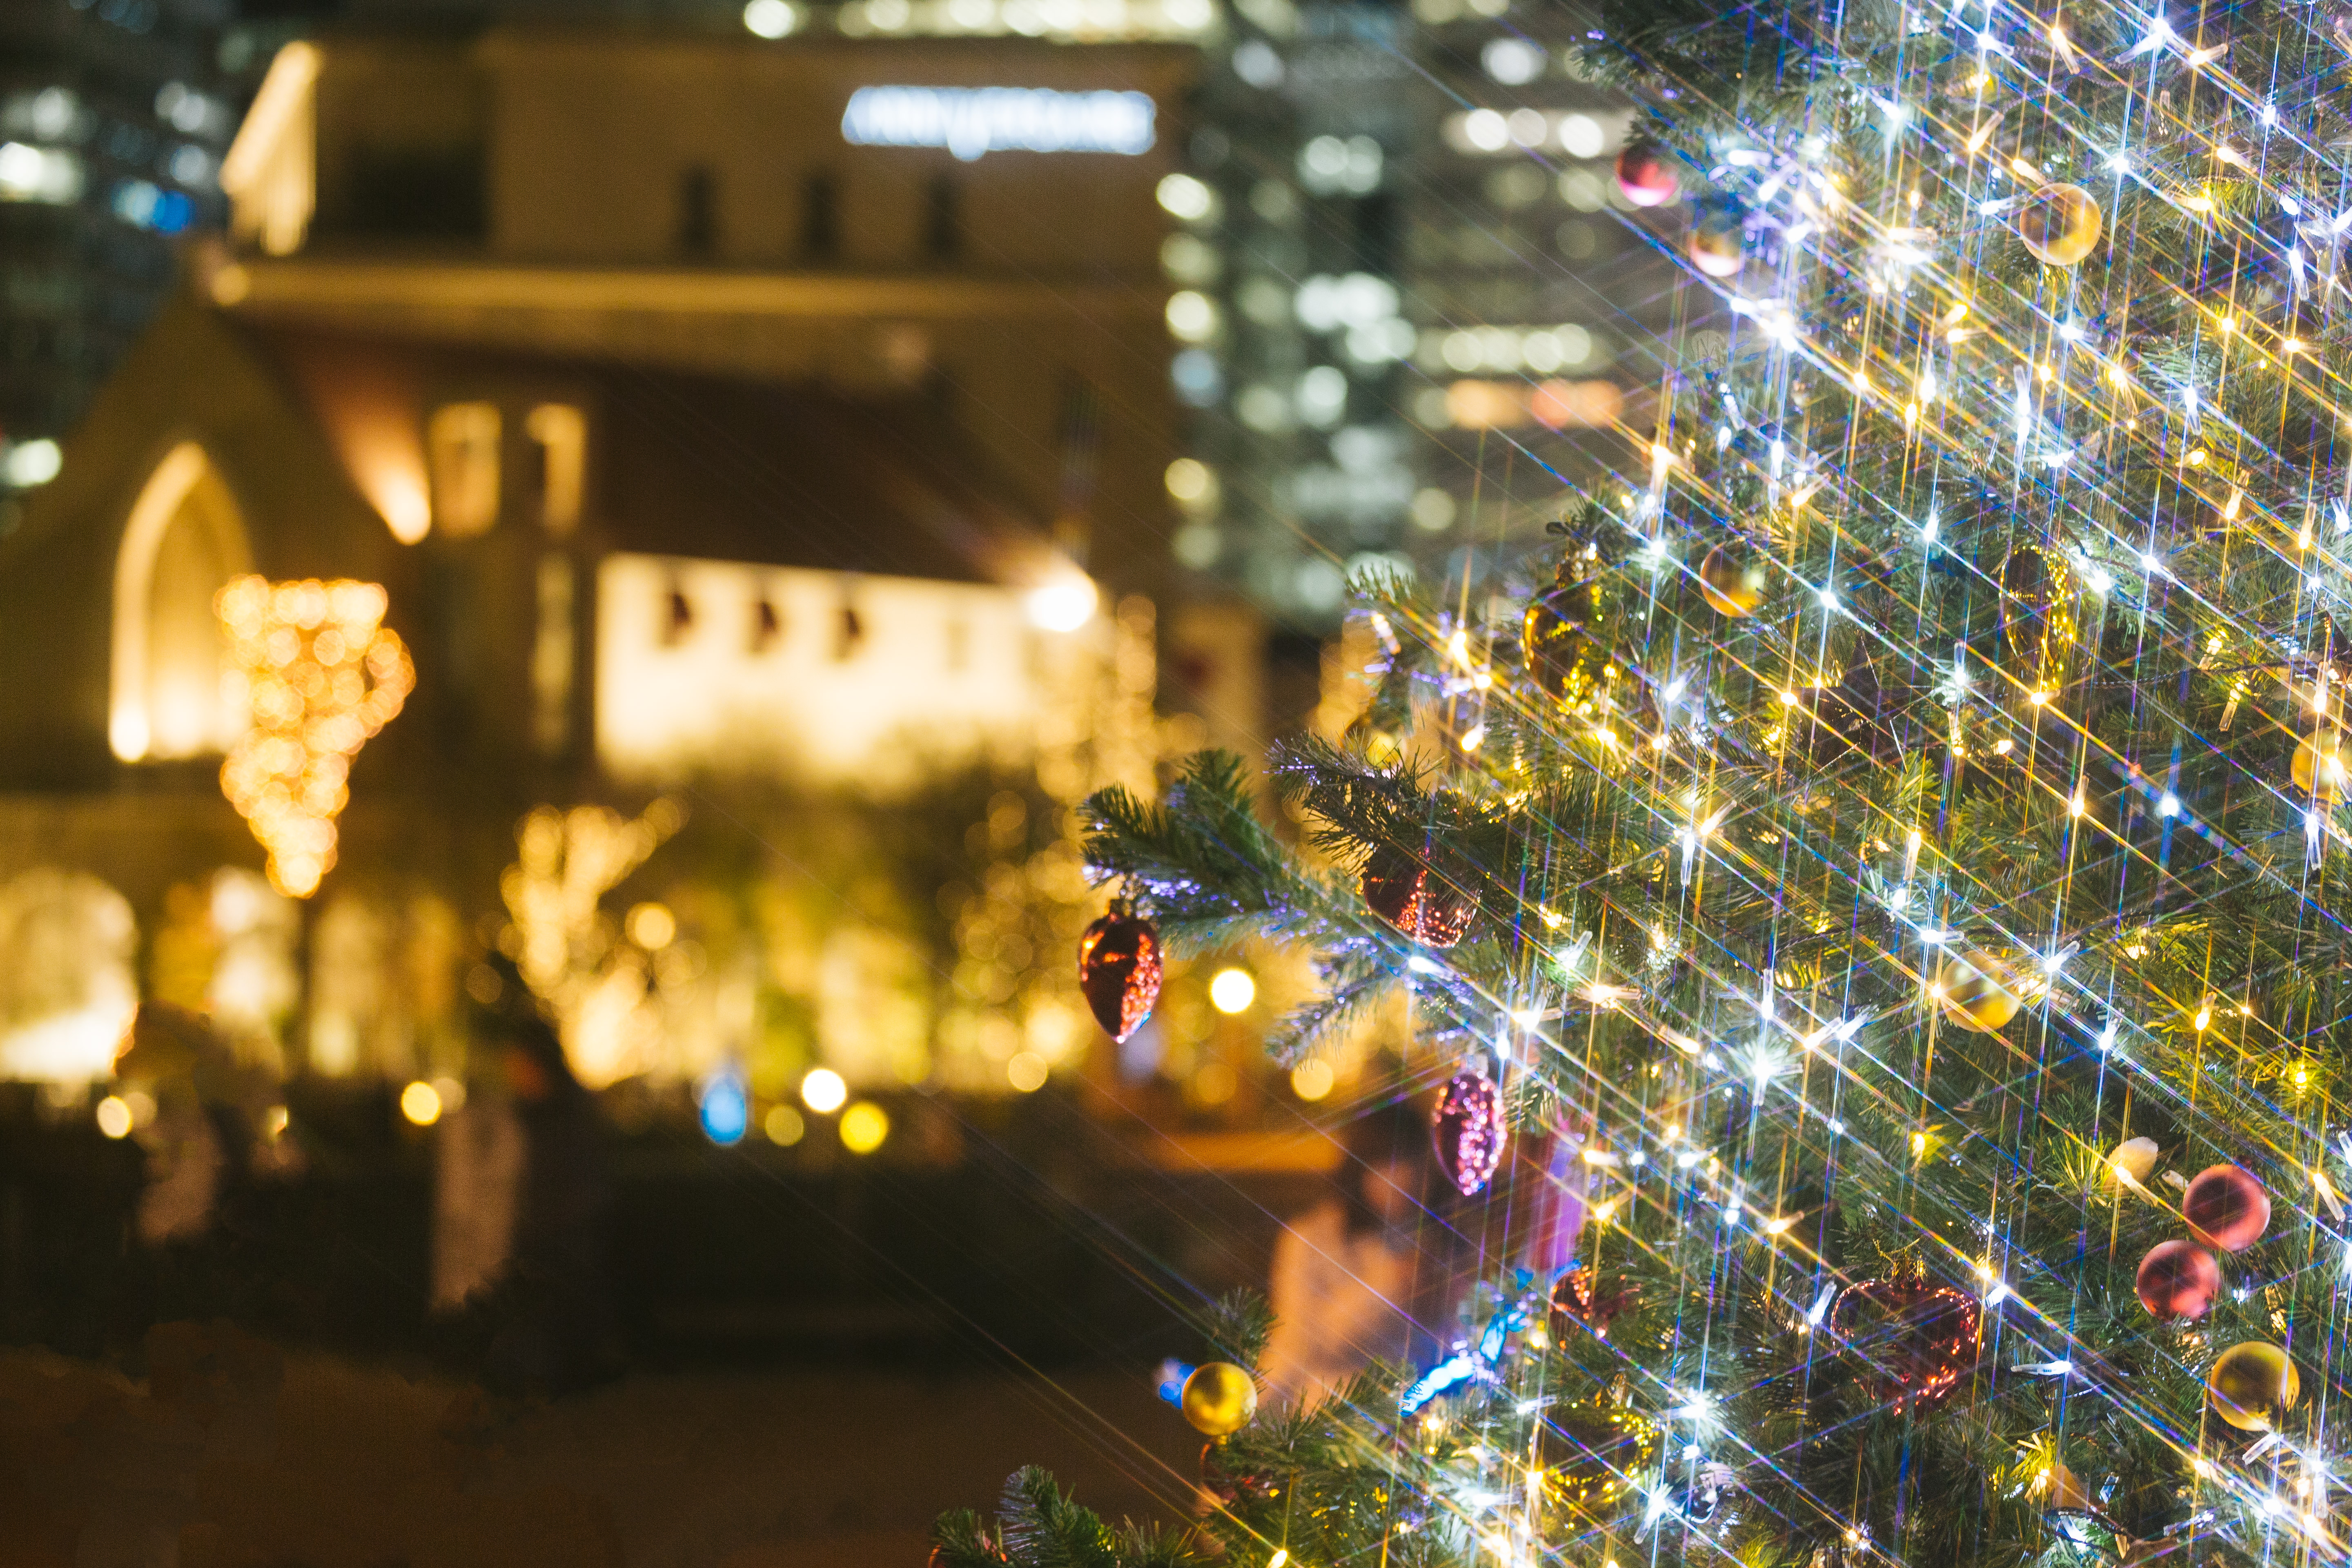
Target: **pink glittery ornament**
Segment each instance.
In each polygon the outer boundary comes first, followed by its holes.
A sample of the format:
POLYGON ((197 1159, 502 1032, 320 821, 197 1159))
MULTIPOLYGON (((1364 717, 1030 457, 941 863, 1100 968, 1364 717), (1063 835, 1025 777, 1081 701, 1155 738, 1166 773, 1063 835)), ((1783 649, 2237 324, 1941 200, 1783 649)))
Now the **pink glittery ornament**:
POLYGON ((1433 1135, 1436 1156, 1446 1175, 1465 1196, 1476 1194, 1491 1181, 1500 1166, 1507 1135, 1499 1092, 1492 1079, 1480 1073, 1459 1073, 1443 1089, 1433 1114, 1433 1135))

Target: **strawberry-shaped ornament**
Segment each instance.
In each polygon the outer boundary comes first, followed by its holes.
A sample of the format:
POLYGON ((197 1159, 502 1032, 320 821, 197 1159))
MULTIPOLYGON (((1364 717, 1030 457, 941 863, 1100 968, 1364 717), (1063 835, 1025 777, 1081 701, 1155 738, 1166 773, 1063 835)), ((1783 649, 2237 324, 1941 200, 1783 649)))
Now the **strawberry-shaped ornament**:
POLYGON ((1108 912, 1089 926, 1082 938, 1078 963, 1079 986, 1099 1025, 1117 1041, 1123 1042, 1141 1027, 1156 1003, 1163 979, 1163 947, 1154 924, 1136 912, 1129 900, 1115 900, 1108 912))
POLYGON ((1408 936, 1429 946, 1442 948, 1454 946, 1465 934, 1476 909, 1469 896, 1434 874, 1420 859, 1391 845, 1376 849, 1361 873, 1360 889, 1370 909, 1408 936))

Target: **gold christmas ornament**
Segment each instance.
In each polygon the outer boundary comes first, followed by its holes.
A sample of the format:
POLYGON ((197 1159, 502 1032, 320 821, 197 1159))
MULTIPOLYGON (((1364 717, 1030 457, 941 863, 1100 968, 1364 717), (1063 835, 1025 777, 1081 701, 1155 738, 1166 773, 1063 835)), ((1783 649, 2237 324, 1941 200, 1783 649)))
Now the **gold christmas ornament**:
POLYGON ((2014 661, 2013 673, 2033 691, 2054 693, 2064 685, 2067 663, 2081 639, 2075 607, 2076 591, 2073 574, 2063 556, 2053 550, 2021 545, 2010 551, 2001 566, 2001 618, 2004 639, 2014 661))
POLYGON ((1729 545, 1719 545, 1711 550, 1699 565, 1698 577, 1701 594, 1711 608, 1727 618, 1743 618, 1752 615, 1762 605, 1765 595, 1765 574, 1762 565, 1729 545))
POLYGON ((2102 233, 2102 215, 2095 198, 2080 186, 2054 184, 2042 186, 2017 211, 2015 226, 2029 252, 2042 264, 2068 268, 2083 261, 2095 246, 2102 233))
POLYGON ((1256 1413, 1257 1393, 1252 1375, 1244 1369, 1229 1363, 1213 1362, 1201 1365, 1186 1379, 1181 1393, 1181 1408, 1187 1420, 1200 1431, 1213 1437, 1226 1436, 1246 1426, 1256 1413))
POLYGON ((1556 1503, 1577 1510, 1600 1510, 1613 1504, 1628 1488, 1648 1479, 1656 1463, 1660 1438, 1658 1426, 1643 1413, 1601 1391, 1585 1398, 1553 1405, 1541 1427, 1538 1455, 1547 1495, 1556 1503))
POLYGON ((2347 791, 2347 765, 2342 752, 2342 736, 2331 729, 2305 737, 2298 744, 2290 767, 2295 790, 2305 798, 2331 804, 2341 799, 2347 791))
POLYGON ((2259 1341, 2242 1342, 2222 1352, 2215 1361, 2207 1383, 2213 1407, 2225 1422, 2244 1431, 2266 1431, 2299 1401, 2299 1377, 2292 1362, 2282 1348, 2259 1341))
POLYGON ((2015 978, 2006 964, 1978 949, 1948 957, 1938 970, 1939 1005, 1947 1018, 1958 1026, 1974 1032, 1991 1033, 2006 1026, 2022 1006, 2015 978))
POLYGON ((382 585, 348 580, 272 583, 255 575, 235 578, 215 599, 234 679, 241 682, 253 722, 222 763, 222 790, 267 851, 268 880, 284 895, 307 899, 336 862, 337 816, 347 803, 350 763, 362 744, 400 711, 415 677, 402 639, 380 624, 389 603, 382 585))
POLYGON ((1588 711, 1616 682, 1622 672, 1613 656, 1593 633, 1599 617, 1598 581, 1571 579, 1578 563, 1564 560, 1552 587, 1528 603, 1523 627, 1523 659, 1528 675, 1545 693, 1571 711, 1588 711))

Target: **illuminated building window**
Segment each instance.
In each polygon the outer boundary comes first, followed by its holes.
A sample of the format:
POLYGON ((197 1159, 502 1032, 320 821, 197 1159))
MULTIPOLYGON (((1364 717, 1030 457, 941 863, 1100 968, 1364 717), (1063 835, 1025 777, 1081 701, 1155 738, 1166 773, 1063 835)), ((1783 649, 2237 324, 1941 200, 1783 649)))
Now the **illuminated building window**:
POLYGON ((574 663, 574 566, 569 557, 552 552, 540 559, 537 579, 537 618, 530 668, 533 697, 533 739, 542 754, 558 755, 568 742, 574 663))
POLYGON ((936 261, 953 260, 961 249, 960 186, 952 174, 942 170, 932 175, 926 184, 923 234, 925 258, 936 261))
POLYGON ((541 524, 552 537, 568 537, 579 521, 583 505, 585 463, 585 419, 579 408, 565 405, 545 404, 534 407, 526 419, 526 431, 540 453, 540 512, 541 524))
POLYGON ((495 405, 485 402, 446 405, 434 412, 428 426, 428 452, 432 487, 434 521, 448 538, 468 538, 487 532, 497 521, 499 507, 499 412, 495 405))
POLYGON ((837 258, 840 249, 839 192, 835 177, 830 171, 816 171, 807 174, 803 184, 800 244, 803 256, 811 262, 829 262, 837 258))
POLYGON ((708 259, 715 257, 719 247, 719 222, 716 176, 707 165, 695 165, 685 170, 679 177, 677 243, 679 253, 690 258, 708 259))
POLYGON ((865 635, 864 623, 855 604, 845 592, 837 614, 834 652, 835 661, 846 661, 857 653, 865 635))
POLYGON ((173 447, 153 471, 132 504, 118 555, 112 624, 109 737, 115 756, 128 762, 177 758, 225 751, 242 734, 247 717, 230 674, 212 603, 224 584, 251 570, 250 551, 236 503, 200 445, 190 440, 173 447))

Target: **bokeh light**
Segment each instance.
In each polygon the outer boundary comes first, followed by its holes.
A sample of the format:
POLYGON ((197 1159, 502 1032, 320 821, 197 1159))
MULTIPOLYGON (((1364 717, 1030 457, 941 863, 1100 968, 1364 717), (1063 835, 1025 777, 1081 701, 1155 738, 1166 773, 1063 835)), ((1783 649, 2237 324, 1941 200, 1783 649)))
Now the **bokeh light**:
POLYGON ((781 1147, 790 1147, 798 1144, 805 1135, 806 1122, 801 1113, 791 1106, 780 1104, 772 1107, 767 1111, 761 1122, 762 1131, 770 1142, 781 1147))
POLYGON ((1007 1077, 1013 1087, 1024 1093, 1032 1092, 1043 1087, 1049 1078, 1049 1068, 1044 1058, 1036 1052, 1024 1050, 1015 1054, 1007 1063, 1007 1077))
POLYGON ((1210 982, 1210 996, 1212 1003, 1222 1014, 1237 1015, 1247 1010, 1255 1000, 1256 989, 1255 979, 1248 971, 1236 967, 1228 967, 1218 972, 1210 982))
POLYGON ((132 1130, 133 1119, 131 1108, 122 1098, 110 1095, 100 1101, 96 1109, 96 1121, 101 1134, 111 1140, 120 1140, 128 1136, 132 1130))
POLYGON ((1289 1080, 1292 1090, 1300 1100, 1310 1102, 1321 1100, 1330 1093, 1335 1084, 1336 1075, 1330 1064, 1318 1057, 1300 1063, 1290 1071, 1289 1080))
POLYGON ((857 1101, 844 1111, 838 1127, 843 1146, 854 1154, 867 1154, 879 1148, 888 1136, 889 1123, 887 1113, 877 1105, 870 1101, 857 1101))
POLYGON ((803 1077, 800 1088, 801 1099, 809 1109, 821 1114, 829 1114, 841 1109, 847 1098, 847 1086, 840 1074, 828 1068, 815 1068, 803 1077))
POLYGON ((675 916, 667 907, 658 902, 649 901, 636 904, 626 916, 625 928, 630 941, 648 952, 658 952, 667 947, 677 937, 677 923, 675 916))
POLYGON ((399 1104, 402 1114, 412 1124, 422 1127, 433 1125, 443 1115, 444 1106, 440 1093, 428 1082, 417 1080, 408 1083, 401 1093, 399 1104))

